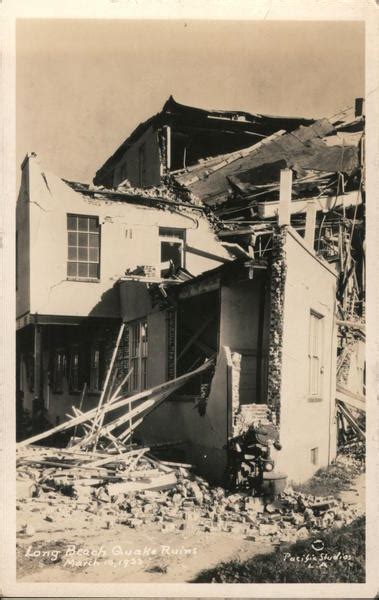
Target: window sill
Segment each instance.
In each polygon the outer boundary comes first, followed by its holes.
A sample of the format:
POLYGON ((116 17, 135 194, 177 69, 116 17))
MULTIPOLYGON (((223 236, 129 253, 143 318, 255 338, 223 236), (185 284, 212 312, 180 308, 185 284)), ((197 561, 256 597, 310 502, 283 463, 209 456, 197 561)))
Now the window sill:
POLYGON ((76 277, 70 277, 68 276, 66 280, 68 281, 75 282, 85 282, 96 283, 100 283, 100 279, 98 278, 88 278, 82 277, 84 278, 76 277))
POLYGON ((323 400, 323 398, 319 397, 308 397, 308 402, 312 403, 316 403, 324 401, 323 400))

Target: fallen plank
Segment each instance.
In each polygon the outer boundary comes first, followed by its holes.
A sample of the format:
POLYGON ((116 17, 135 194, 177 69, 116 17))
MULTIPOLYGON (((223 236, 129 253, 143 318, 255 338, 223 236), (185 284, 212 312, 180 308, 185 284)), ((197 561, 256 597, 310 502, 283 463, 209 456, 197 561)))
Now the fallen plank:
POLYGON ((98 405, 95 410, 96 410, 93 421, 92 426, 92 432, 99 420, 104 418, 104 413, 101 412, 101 408, 105 398, 108 391, 109 382, 111 377, 113 368, 121 341, 122 337, 125 327, 125 323, 122 323, 119 331, 114 349, 112 354, 111 361, 109 367, 107 371, 106 377, 99 401, 98 405))
POLYGON ((139 455, 142 451, 147 452, 150 448, 141 448, 137 449, 133 449, 127 452, 125 452, 119 455, 113 455, 115 456, 110 455, 104 458, 94 461, 90 462, 84 466, 86 468, 96 468, 103 465, 108 464, 112 464, 122 462, 126 462, 134 457, 139 455))
POLYGON ((171 473, 152 478, 149 478, 145 481, 134 481, 110 484, 106 487, 110 496, 135 491, 150 490, 160 490, 172 488, 177 484, 177 479, 175 473, 171 472, 171 473))
POLYGON ((365 397, 353 393, 339 384, 337 384, 336 393, 336 398, 338 401, 350 406, 361 411, 366 412, 366 404, 365 397))
MULTIPOLYGON (((208 361, 193 371, 185 374, 179 377, 129 397, 120 400, 109 405, 103 407, 103 413, 116 410, 124 406, 133 401, 145 398, 163 391, 168 391, 169 394, 193 377, 207 370, 214 364, 213 361, 208 361)), ((51 429, 21 441, 17 443, 16 447, 21 448, 51 436, 52 434, 63 431, 72 427, 79 423, 83 423, 93 418, 97 413, 97 407, 82 414, 68 422, 62 423, 51 429)))

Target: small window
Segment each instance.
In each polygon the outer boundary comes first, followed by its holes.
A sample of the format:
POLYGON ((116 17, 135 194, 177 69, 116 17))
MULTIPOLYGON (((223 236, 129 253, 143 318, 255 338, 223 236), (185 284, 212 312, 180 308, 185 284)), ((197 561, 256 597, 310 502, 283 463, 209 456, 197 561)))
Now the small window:
POLYGON ((311 311, 310 314, 309 339, 309 348, 308 352, 309 364, 309 386, 308 393, 310 399, 322 399, 323 367, 323 317, 315 312, 311 311))
POLYGON ((318 466, 318 451, 319 451, 318 447, 311 449, 310 453, 311 455, 311 464, 316 466, 317 464, 318 466))
POLYGON ((53 393, 63 393, 63 381, 66 376, 67 370, 67 363, 66 352, 62 349, 57 349, 54 355, 53 378, 53 393))
POLYGON ((171 271, 175 271, 179 268, 184 266, 184 244, 185 230, 159 227, 160 243, 160 251, 161 273, 161 278, 169 275, 171 271))
POLYGON ((147 321, 145 320, 132 323, 129 327, 129 346, 130 368, 133 368, 130 384, 130 391, 133 392, 143 390, 147 388, 147 370, 148 348, 148 334, 147 321))
POLYGON ((100 232, 99 219, 96 217, 77 215, 67 215, 68 252, 67 271, 68 278, 79 280, 98 280, 100 275, 100 232))

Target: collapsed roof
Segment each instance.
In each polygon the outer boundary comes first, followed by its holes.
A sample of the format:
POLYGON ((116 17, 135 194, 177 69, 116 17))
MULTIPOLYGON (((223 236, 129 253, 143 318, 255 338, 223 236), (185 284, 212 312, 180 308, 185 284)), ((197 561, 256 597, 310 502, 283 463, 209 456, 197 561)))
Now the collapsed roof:
POLYGON ((301 124, 306 125, 312 123, 312 119, 289 117, 277 117, 259 114, 252 114, 244 111, 208 110, 187 106, 176 102, 171 95, 163 106, 162 110, 139 125, 106 161, 97 172, 93 180, 95 184, 109 183, 109 173, 130 147, 151 127, 156 130, 166 125, 172 127, 172 146, 171 169, 182 168, 183 162, 187 165, 193 164, 200 158, 217 155, 221 152, 228 152, 247 147, 281 128, 291 131, 301 124))
POLYGON ((280 171, 285 168, 291 168, 294 172, 293 196, 305 195, 336 194, 336 173, 345 173, 344 190, 355 189, 357 185, 356 174, 360 167, 360 142, 363 132, 363 117, 353 119, 341 116, 336 120, 321 119, 306 126, 301 125, 296 130, 289 132, 282 129, 246 149, 198 162, 193 167, 171 174, 175 183, 187 189, 209 206, 216 207, 225 203, 234 196, 250 199, 254 197, 263 200, 278 198, 280 171))

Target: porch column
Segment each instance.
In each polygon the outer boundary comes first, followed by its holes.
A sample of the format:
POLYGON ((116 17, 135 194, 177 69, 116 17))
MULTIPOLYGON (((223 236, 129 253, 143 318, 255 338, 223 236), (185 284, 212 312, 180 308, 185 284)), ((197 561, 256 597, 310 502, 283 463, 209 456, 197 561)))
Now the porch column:
POLYGON ((36 421, 41 414, 41 411, 43 407, 42 376, 42 330, 41 325, 35 324, 34 327, 34 388, 33 411, 33 421, 36 421))

